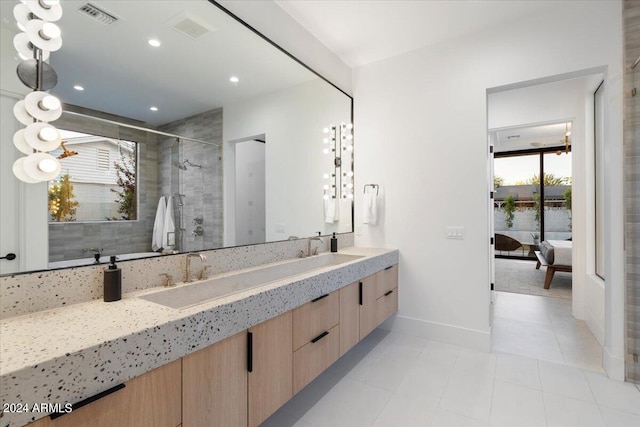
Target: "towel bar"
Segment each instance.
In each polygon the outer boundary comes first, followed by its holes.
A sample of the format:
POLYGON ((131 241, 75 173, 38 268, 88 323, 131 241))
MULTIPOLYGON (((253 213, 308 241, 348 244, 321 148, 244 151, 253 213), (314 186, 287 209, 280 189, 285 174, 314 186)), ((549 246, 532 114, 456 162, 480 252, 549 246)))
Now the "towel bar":
POLYGON ((380 194, 379 193, 379 185, 377 184, 365 184, 363 189, 363 193, 367 193, 366 192, 367 187, 372 187, 376 189, 376 195, 380 194))

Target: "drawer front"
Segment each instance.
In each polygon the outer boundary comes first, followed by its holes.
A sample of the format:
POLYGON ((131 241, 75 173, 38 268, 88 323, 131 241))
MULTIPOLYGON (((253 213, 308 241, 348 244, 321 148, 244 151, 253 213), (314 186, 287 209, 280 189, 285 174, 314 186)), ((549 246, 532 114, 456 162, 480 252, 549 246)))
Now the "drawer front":
POLYGON ((381 297, 389 291, 394 289, 398 287, 398 266, 396 263, 395 265, 388 267, 380 272, 376 273, 376 299, 381 297))
POLYGON ((387 291, 386 295, 384 295, 377 299, 376 304, 376 318, 378 325, 388 318, 391 314, 395 313, 398 309, 398 288, 396 288, 391 290, 387 291))
POLYGON ((313 338, 316 342, 309 342, 294 352, 293 357, 293 390, 294 394, 299 391, 337 360, 339 356, 340 339, 339 334, 339 326, 337 325, 313 338), (325 332, 329 333, 321 337, 325 332))
POLYGON ((330 329, 339 323, 340 308, 339 301, 339 290, 330 293, 326 296, 298 307, 293 310, 293 349, 295 350, 309 342, 323 332, 330 329))

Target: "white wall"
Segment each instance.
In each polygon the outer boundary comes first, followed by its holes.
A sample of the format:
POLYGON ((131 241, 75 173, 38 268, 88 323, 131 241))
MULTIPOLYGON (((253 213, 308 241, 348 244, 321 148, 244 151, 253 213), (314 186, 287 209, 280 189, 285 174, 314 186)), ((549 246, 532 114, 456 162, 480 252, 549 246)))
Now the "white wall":
POLYGON ((352 76, 351 69, 334 53, 325 46, 307 30, 296 21, 274 2, 270 0, 217 0, 220 4, 277 44, 282 47, 295 57, 347 93, 352 95, 352 76))
POLYGON ((591 252, 587 252, 587 242, 591 229, 587 228, 588 218, 592 218, 594 213, 593 204, 587 204, 587 185, 594 181, 593 158, 587 154, 593 152, 593 93, 603 78, 601 74, 592 76, 491 93, 488 97, 488 126, 490 130, 539 123, 565 121, 572 121, 572 172, 573 180, 572 217, 573 261, 572 286, 573 314, 576 318, 586 320, 590 328, 600 343, 604 344, 604 283, 587 282, 587 274, 593 272, 588 269, 588 259, 591 252))
POLYGON ((612 190, 608 195, 611 207, 607 221, 612 239, 608 244, 612 274, 609 300, 605 306, 608 317, 605 329, 609 375, 622 378, 623 334, 623 297, 622 264, 614 259, 623 260, 621 220, 613 212, 622 213, 621 147, 622 101, 621 68, 622 59, 621 6, 619 2, 572 2, 554 2, 554 10, 527 16, 494 29, 418 50, 359 68, 354 71, 356 142, 356 190, 366 183, 380 183, 383 188, 385 208, 380 226, 362 227, 356 198, 356 244, 363 245, 398 247, 401 255, 400 280, 402 284, 399 313, 394 326, 414 333, 489 350, 489 249, 487 159, 487 89, 598 67, 606 66, 606 79, 609 85, 607 126, 612 190), (445 240, 446 225, 465 226, 465 240, 445 240))
POLYGON ((327 90, 329 84, 319 79, 284 90, 225 106, 223 114, 223 135, 225 230, 225 245, 232 244, 235 238, 235 176, 229 173, 231 165, 235 164, 235 141, 262 135, 266 136, 265 157, 266 224, 266 241, 285 240, 290 236, 309 237, 320 231, 324 235, 334 232, 351 232, 351 202, 345 199, 340 201, 340 220, 333 224, 324 223, 323 173, 332 171, 332 156, 323 154, 323 128, 333 123, 349 122, 351 115, 350 98, 335 90, 327 90), (310 138, 299 135, 318 135, 310 138))

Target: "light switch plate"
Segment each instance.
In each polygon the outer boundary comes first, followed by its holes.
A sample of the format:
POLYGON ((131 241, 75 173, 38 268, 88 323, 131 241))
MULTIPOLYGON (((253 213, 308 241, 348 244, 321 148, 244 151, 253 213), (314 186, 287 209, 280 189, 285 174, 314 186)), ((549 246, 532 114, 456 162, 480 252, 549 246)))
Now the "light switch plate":
POLYGON ((446 229, 446 235, 447 239, 455 239, 459 240, 464 239, 464 227, 460 226, 447 226, 446 229))

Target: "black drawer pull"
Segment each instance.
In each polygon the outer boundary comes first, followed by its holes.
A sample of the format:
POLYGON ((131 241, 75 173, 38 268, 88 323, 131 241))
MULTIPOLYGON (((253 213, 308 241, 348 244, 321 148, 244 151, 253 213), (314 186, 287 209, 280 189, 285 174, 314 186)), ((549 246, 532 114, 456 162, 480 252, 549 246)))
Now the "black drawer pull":
POLYGON ((394 290, 390 290, 384 294, 384 296, 388 296, 389 295, 394 292, 392 291, 394 290))
POLYGON ((15 253, 7 253, 6 256, 0 257, 0 259, 8 259, 6 260, 11 261, 13 260, 17 257, 15 253))
MULTIPOLYGON (((72 404, 71 409, 69 412, 73 412, 82 407, 93 402, 124 388, 125 388, 125 384, 119 384, 109 389, 88 398, 76 403, 72 404)), ((67 414, 68 412, 58 412, 50 414, 50 418, 53 420, 67 414)))
POLYGON ((363 283, 361 282, 359 282, 359 305, 363 305, 363 283))
POLYGON ((312 302, 316 302, 329 296, 329 294, 325 294, 312 300, 310 301, 312 302))
POLYGON ((388 270, 393 268, 393 264, 392 266, 389 266, 384 269, 384 270, 388 270))
POLYGON ((315 338, 311 340, 311 343, 315 343, 323 338, 329 334, 329 331, 326 331, 322 333, 315 338))
POLYGON ((248 331, 247 336, 247 368, 248 372, 252 372, 253 370, 253 346, 252 333, 248 331))

